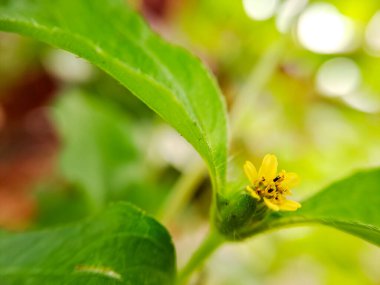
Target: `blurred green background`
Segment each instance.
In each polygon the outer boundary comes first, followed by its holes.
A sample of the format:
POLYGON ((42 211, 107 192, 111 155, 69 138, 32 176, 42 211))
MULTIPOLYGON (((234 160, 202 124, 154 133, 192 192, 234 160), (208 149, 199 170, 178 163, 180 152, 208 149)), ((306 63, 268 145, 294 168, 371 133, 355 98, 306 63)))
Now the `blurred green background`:
MULTIPOLYGON (((231 164, 238 166, 229 174, 232 181, 242 175, 241 166, 247 158, 258 164, 267 152, 278 155, 281 168, 298 173, 303 181, 294 192, 297 200, 311 195, 326 185, 359 169, 380 166, 380 3, 376 0, 355 1, 259 0, 136 0, 132 2, 156 31, 170 41, 183 46, 199 56, 215 75, 224 94, 230 114, 231 164)), ((155 216, 167 196, 194 160, 195 152, 183 138, 113 79, 81 59, 38 42, 10 34, 0 33, 0 226, 7 229, 20 230, 57 225, 78 220, 100 210, 110 201, 128 200, 155 216)), ((194 278, 193 284, 380 284, 380 249, 356 238, 322 226, 286 230, 255 238, 241 244, 225 246, 215 254, 202 272, 194 278)), ((207 230, 211 183, 201 175, 196 181, 189 204, 167 224, 176 244, 179 265, 183 264, 207 230)))

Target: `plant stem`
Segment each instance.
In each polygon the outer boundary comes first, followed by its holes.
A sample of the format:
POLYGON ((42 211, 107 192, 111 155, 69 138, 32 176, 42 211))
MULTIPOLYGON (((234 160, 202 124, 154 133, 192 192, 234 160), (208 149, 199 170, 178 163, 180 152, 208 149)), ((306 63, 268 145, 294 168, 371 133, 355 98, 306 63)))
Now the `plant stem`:
POLYGON ((187 263, 178 274, 177 285, 186 285, 189 278, 196 268, 200 267, 209 256, 220 246, 227 240, 218 233, 216 229, 211 229, 206 237, 195 252, 187 263))
POLYGON ((186 205, 193 195, 194 191, 201 182, 206 176, 207 170, 204 162, 197 158, 192 162, 176 183, 168 196, 157 213, 157 217, 162 223, 167 224, 173 219, 180 210, 182 208, 186 205))

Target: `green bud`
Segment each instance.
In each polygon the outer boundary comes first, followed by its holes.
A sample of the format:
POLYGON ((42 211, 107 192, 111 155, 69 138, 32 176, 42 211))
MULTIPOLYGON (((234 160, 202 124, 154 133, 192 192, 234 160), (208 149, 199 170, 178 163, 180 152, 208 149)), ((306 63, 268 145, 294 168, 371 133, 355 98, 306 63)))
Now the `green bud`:
POLYGON ((227 197, 220 195, 217 198, 217 207, 214 219, 216 226, 220 233, 230 240, 238 240, 246 238, 248 233, 261 223, 270 212, 262 200, 260 201, 250 195, 246 191, 242 190, 234 193, 227 197))

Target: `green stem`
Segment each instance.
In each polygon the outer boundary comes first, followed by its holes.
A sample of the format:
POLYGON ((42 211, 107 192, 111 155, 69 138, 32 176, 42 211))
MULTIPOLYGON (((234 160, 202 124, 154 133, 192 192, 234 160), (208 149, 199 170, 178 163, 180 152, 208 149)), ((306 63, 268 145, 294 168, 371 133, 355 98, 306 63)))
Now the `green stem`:
POLYGON ((179 272, 177 281, 177 285, 186 285, 189 278, 196 268, 200 267, 209 256, 219 247, 227 240, 218 233, 216 229, 211 229, 209 233, 200 245, 188 262, 179 272))
POLYGON ((207 173, 204 163, 198 158, 190 164, 186 171, 182 174, 180 178, 176 183, 168 196, 157 213, 157 217, 162 223, 167 224, 171 221, 182 208, 186 205, 193 195, 194 191, 205 177, 207 173))

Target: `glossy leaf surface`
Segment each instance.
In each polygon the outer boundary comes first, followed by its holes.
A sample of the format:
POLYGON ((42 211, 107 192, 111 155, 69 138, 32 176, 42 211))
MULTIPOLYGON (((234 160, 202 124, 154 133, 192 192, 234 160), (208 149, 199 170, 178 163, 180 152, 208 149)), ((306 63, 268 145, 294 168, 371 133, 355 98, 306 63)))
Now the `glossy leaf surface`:
POLYGON ((154 220, 130 205, 125 203, 119 203, 112 206, 100 215, 84 222, 51 230, 17 234, 0 234, 0 283, 5 285, 18 284, 148 284, 154 285, 173 284, 175 276, 175 258, 174 249, 170 237, 164 228, 154 220))

